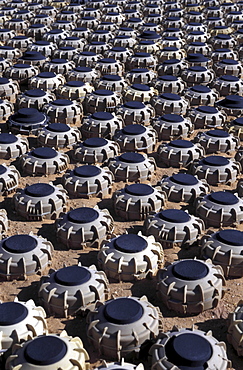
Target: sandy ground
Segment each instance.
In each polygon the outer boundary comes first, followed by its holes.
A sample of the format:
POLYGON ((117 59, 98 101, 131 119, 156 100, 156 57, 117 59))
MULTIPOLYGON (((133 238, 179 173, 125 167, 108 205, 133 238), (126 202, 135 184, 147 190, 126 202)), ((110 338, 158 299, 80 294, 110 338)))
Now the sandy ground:
MULTIPOLYGON (((178 316, 173 312, 167 309, 162 303, 157 300, 155 293, 156 280, 155 277, 152 281, 147 279, 133 283, 110 283, 110 290, 111 296, 126 296, 131 295, 139 297, 146 295, 151 303, 157 306, 161 309, 163 316, 163 323, 164 331, 171 330, 174 326, 191 328, 193 324, 197 328, 205 331, 212 330, 213 335, 219 340, 226 341, 227 327, 227 319, 228 313, 233 311, 238 302, 242 298, 243 288, 243 278, 239 279, 231 279, 227 281, 226 289, 226 293, 220 304, 216 309, 210 310, 196 316, 178 316)), ((51 267, 55 269, 63 267, 63 264, 69 265, 76 264, 79 260, 85 267, 93 264, 97 264, 97 249, 90 248, 85 250, 66 250, 65 246, 58 244, 55 235, 54 221, 45 220, 42 222, 29 222, 24 220, 14 213, 12 205, 12 194, 8 196, 0 198, 0 208, 4 208, 7 210, 10 226, 5 236, 13 235, 19 233, 28 233, 31 231, 46 238, 53 243, 54 249, 53 258, 51 267)), ((38 290, 40 275, 30 276, 26 281, 18 281, 14 280, 9 282, 1 281, 0 298, 3 301, 12 301, 16 296, 21 300, 25 301, 32 298, 38 305, 38 290)), ((50 333, 60 333, 64 328, 71 336, 79 336, 83 340, 85 348, 88 350, 91 360, 92 366, 95 367, 99 362, 98 354, 87 344, 85 325, 85 318, 81 317, 62 319, 48 316, 47 320, 50 333)), ((92 207, 97 204, 101 208, 107 208, 115 220, 115 228, 114 233, 118 235, 123 233, 127 230, 133 233, 141 230, 143 222, 125 222, 117 218, 113 209, 111 198, 107 198, 102 200, 98 198, 93 198, 89 200, 79 199, 69 199, 67 205, 68 211, 71 207, 76 208, 84 205, 92 207)), ((199 247, 196 245, 187 250, 176 248, 165 250, 165 258, 166 264, 180 258, 189 258, 199 256, 199 247)), ((52 181, 56 184, 60 183, 62 174, 46 177, 36 177, 22 176, 19 186, 21 188, 36 182, 47 182, 52 181)), ((228 357, 232 362, 232 369, 238 370, 243 369, 243 359, 238 357, 231 345, 227 344, 228 357)), ((179 170, 177 169, 158 167, 156 173, 152 179, 151 184, 155 185, 159 179, 164 175, 169 175, 179 170)), ((180 208, 187 205, 168 202, 166 208, 180 208)), ((114 183, 113 190, 124 187, 124 183, 114 183)), ((235 183, 232 188, 225 186, 214 188, 218 190, 227 189, 235 189, 236 185, 235 183)), ((144 350, 143 357, 147 368, 149 368, 149 363, 146 359, 147 352, 144 350)), ((31 145, 35 145, 35 139, 31 137, 31 145)), ((238 225, 236 229, 243 230, 243 225, 238 225)), ((1 160, 0 163, 6 163, 10 164, 11 161, 6 161, 1 160)), ((12 161, 12 164, 15 164, 18 168, 18 161, 12 161)), ((195 131, 190 138, 191 139, 196 135, 195 131)), ((156 158, 156 153, 150 154, 156 158)), ((71 169, 75 164, 70 164, 71 169)))

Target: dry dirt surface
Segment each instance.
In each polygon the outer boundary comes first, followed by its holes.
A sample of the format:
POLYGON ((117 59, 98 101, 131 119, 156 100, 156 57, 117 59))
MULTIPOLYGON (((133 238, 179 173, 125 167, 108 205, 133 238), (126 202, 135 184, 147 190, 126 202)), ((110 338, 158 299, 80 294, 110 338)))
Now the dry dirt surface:
MULTIPOLYGON (((127 296, 132 295, 138 297, 145 295, 151 303, 160 308, 163 315, 163 327, 164 331, 172 330, 173 326, 191 328, 193 324, 198 329, 205 331, 211 330, 213 335, 219 340, 226 342, 228 357, 232 362, 232 369, 238 370, 243 369, 243 359, 238 357, 232 346, 228 344, 226 338, 228 313, 232 312, 243 295, 243 278, 227 280, 225 296, 217 308, 195 316, 179 316, 174 312, 167 309, 156 297, 155 291, 156 287, 156 277, 151 280, 146 279, 132 283, 110 283, 110 290, 111 297, 127 296)), ((16 215, 13 209, 12 194, 0 199, 0 208, 6 208, 10 226, 5 236, 31 232, 42 236, 53 243, 54 250, 51 268, 57 269, 63 267, 64 263, 68 266, 81 262, 84 266, 97 265, 97 258, 98 250, 90 248, 83 250, 68 250, 57 242, 55 234, 55 226, 54 221, 46 220, 42 222, 29 222, 16 215)), ((32 299, 38 304, 38 291, 40 276, 36 275, 27 278, 27 280, 1 281, 0 297, 1 301, 11 301, 16 297, 23 301, 32 299)), ((100 360, 97 354, 87 342, 85 323, 85 317, 71 317, 67 319, 47 317, 49 332, 54 333, 60 333, 64 328, 70 336, 80 336, 90 356, 92 367, 96 366, 100 360)), ((111 197, 104 199, 94 198, 88 199, 68 199, 67 209, 85 206, 93 207, 97 204, 102 209, 108 209, 115 221, 114 234, 119 235, 125 232, 136 233, 142 229, 143 222, 126 222, 116 217, 113 207, 111 197)), ((186 250, 176 247, 165 250, 165 260, 167 264, 178 259, 199 257, 200 246, 196 245, 186 250)), ((29 184, 52 181, 55 185, 61 183, 62 174, 46 177, 36 177, 22 176, 18 187, 22 188, 29 184)), ((150 183, 154 186, 162 176, 178 172, 178 169, 157 167, 157 171, 150 183)), ((167 202, 166 208, 179 208, 188 209, 188 205, 167 202)), ((150 369, 146 348, 140 356, 147 369, 150 369)), ((236 184, 230 188, 228 186, 213 188, 219 190, 225 189, 235 191, 236 184)), ((124 183, 114 183, 113 190, 124 187, 124 183)), ((5 161, 1 160, 0 163, 13 164, 18 167, 18 161, 5 161)), ((35 138, 32 136, 30 146, 36 146, 35 138)), ((243 225, 238 225, 237 229, 243 231, 243 225)), ((189 139, 193 139, 197 132, 194 132, 189 139)), ((156 152, 150 154, 157 159, 156 152)), ((76 165, 71 163, 70 168, 76 165)))

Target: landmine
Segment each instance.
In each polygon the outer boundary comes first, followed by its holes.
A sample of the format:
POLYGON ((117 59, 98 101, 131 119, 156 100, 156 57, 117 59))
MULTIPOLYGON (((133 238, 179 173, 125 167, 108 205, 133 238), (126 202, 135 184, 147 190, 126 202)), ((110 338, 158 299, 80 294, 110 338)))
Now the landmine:
POLYGON ((51 90, 50 91, 55 93, 59 86, 64 84, 65 82, 65 78, 63 75, 54 73, 55 72, 42 72, 32 77, 29 82, 29 87, 32 89, 41 89, 45 91, 51 90))
POLYGON ((15 64, 6 69, 4 73, 4 76, 9 79, 15 80, 19 83, 23 84, 27 84, 30 78, 35 76, 38 75, 39 71, 39 69, 37 67, 26 64, 16 63, 18 64, 15 64))
POLYGON ((88 198, 93 196, 103 198, 112 194, 112 186, 114 177, 111 171, 106 167, 102 168, 98 166, 88 165, 82 165, 84 166, 79 166, 72 170, 67 171, 63 176, 62 181, 64 188, 68 191, 69 195, 75 197, 88 198))
POLYGON ((215 130, 211 130, 204 132, 199 132, 195 138, 195 142, 196 142, 203 146, 206 152, 206 154, 217 153, 225 153, 230 154, 234 151, 238 149, 240 145, 240 141, 239 138, 235 137, 234 135, 230 134, 226 131, 218 129, 213 129, 215 130))
MULTIPOLYGON (((19 93, 19 86, 18 82, 7 78, 1 77, 0 80, 0 97, 3 101, 5 99, 12 103, 15 103, 16 101, 17 94, 19 93)), ((2 114, 1 116, 6 116, 6 114, 2 114)), ((1 52, 1 48, 0 50, 1 52)))
POLYGON ((77 100, 78 102, 82 102, 84 100, 87 93, 91 93, 94 89, 92 85, 86 82, 87 83, 85 83, 81 81, 67 81, 64 85, 60 85, 58 88, 57 95, 60 99, 72 100, 70 101, 77 100))
POLYGON ((3 163, 0 167, 0 194, 2 195, 6 195, 11 193, 14 192, 18 185, 20 177, 20 174, 14 165, 7 166, 7 165, 3 163))
POLYGON ((124 101, 124 102, 131 101, 138 101, 144 103, 149 103, 153 96, 158 94, 158 92, 154 88, 147 85, 141 84, 135 84, 131 85, 128 85, 125 89, 123 97, 124 101))
POLYGON ((155 110, 154 109, 150 104, 146 104, 146 105, 142 102, 132 101, 130 101, 123 104, 124 105, 119 105, 116 110, 116 114, 119 115, 123 118, 125 125, 136 124, 141 124, 146 126, 150 125, 151 119, 154 118, 155 114, 155 110))
POLYGON ((195 129, 214 128, 218 127, 222 127, 226 121, 227 117, 227 115, 223 112, 212 106, 199 106, 190 110, 187 118, 189 118, 194 125, 195 129))
POLYGON ((50 103, 45 104, 43 108, 43 112, 49 117, 51 123, 59 122, 61 123, 68 124, 79 125, 81 122, 83 114, 83 110, 82 105, 77 102, 78 101, 73 101, 66 99, 58 99, 56 100, 48 102, 50 103))
POLYGON ((189 106, 189 102, 183 97, 177 94, 165 93, 162 94, 158 96, 154 96, 151 100, 151 103, 155 110, 156 114, 160 116, 164 114, 169 114, 173 113, 181 115, 185 115, 189 106))
POLYGON ((164 370, 171 369, 178 370, 183 368, 188 369, 206 369, 225 370, 231 366, 231 362, 227 359, 226 346, 224 342, 220 342, 212 336, 212 331, 206 332, 192 328, 192 329, 179 328, 175 327, 170 332, 162 333, 156 343, 151 347, 150 352, 152 359, 152 365, 151 370, 164 370))
POLYGON ((241 117, 239 117, 231 121, 227 122, 226 122, 225 126, 229 133, 229 134, 233 134, 236 138, 237 136, 241 141, 243 137, 243 118, 241 117))
POLYGON ((105 161, 110 158, 112 158, 118 154, 120 150, 119 145, 115 141, 111 141, 103 138, 99 138, 95 137, 96 138, 89 138, 80 143, 76 144, 73 151, 72 155, 74 160, 83 163, 92 164, 101 163, 105 161))
POLYGON ((17 60, 20 56, 21 55, 21 51, 19 49, 6 45, 0 45, 0 57, 13 61, 13 60, 17 60))
POLYGON ((188 87, 191 87, 195 85, 205 85, 205 86, 213 82, 215 75, 213 71, 202 66, 193 66, 189 68, 184 70, 181 75, 182 80, 186 83, 188 87))
POLYGON ((223 75, 219 77, 214 81, 213 86, 218 92, 221 96, 225 96, 233 94, 237 94, 237 93, 241 95, 243 94, 243 82, 239 77, 230 75, 223 75))
POLYGON ((198 159, 204 156, 205 152, 204 148, 199 144, 195 143, 195 144, 188 140, 184 140, 178 139, 179 140, 174 140, 166 144, 161 144, 158 148, 157 152, 158 156, 158 160, 164 164, 168 167, 175 167, 173 168, 179 167, 179 168, 183 167, 187 167, 192 164, 194 160, 198 159))
POLYGON ((1 316, 0 323, 0 329, 1 337, 0 344, 2 355, 8 350, 12 348, 14 344, 20 344, 20 342, 32 339, 37 336, 45 334, 48 332, 46 320, 45 321, 46 315, 44 310, 41 306, 36 306, 33 300, 29 300, 26 302, 19 301, 18 301, 17 297, 13 302, 0 302, 0 312, 1 316))
POLYGON ((215 103, 216 108, 218 108, 223 111, 226 115, 236 117, 242 116, 243 112, 243 97, 239 95, 235 94, 233 95, 228 95, 215 103))
POLYGON ((38 110, 42 110, 43 106, 48 103, 56 99, 55 95, 49 91, 45 91, 41 89, 31 89, 19 94, 16 99, 16 103, 19 109, 22 108, 34 108, 38 110))
POLYGON ((43 72, 55 72, 53 73, 64 75, 62 76, 66 77, 68 73, 69 72, 74 68, 75 68, 75 63, 66 59, 51 59, 50 61, 46 61, 44 64, 42 68, 43 72))
POLYGON ((153 84, 154 88, 160 93, 158 94, 169 93, 178 94, 185 89, 185 84, 181 78, 176 76, 170 75, 165 75, 161 76, 158 76, 158 77, 153 84))
POLYGON ((154 214, 150 214, 145 220, 143 227, 145 235, 153 235, 155 238, 155 240, 161 243, 163 247, 172 248, 176 245, 182 247, 187 247, 194 244, 205 229, 204 222, 199 218, 197 218, 182 210, 174 209, 167 209, 154 214))
POLYGON ((184 59, 168 59, 170 60, 165 60, 160 64, 159 64, 157 68, 158 76, 168 75, 177 76, 177 77, 181 76, 184 70, 187 69, 188 65, 184 59))
POLYGON ((131 70, 126 72, 125 77, 129 82, 131 84, 137 83, 144 84, 148 84, 152 82, 157 76, 157 73, 156 73, 150 69, 146 68, 135 68, 131 70))
POLYGON ((236 180, 238 176, 241 172, 241 164, 233 159, 215 155, 211 155, 202 159, 196 159, 191 165, 191 169, 192 174, 197 176, 200 180, 202 179, 206 180, 208 184, 216 186, 220 184, 225 184, 232 185, 236 180))
POLYGON ((49 274, 41 278, 38 294, 41 303, 45 310, 48 314, 66 318, 71 315, 84 314, 95 308, 95 304, 97 301, 104 302, 109 298, 109 292, 108 281, 106 275, 103 271, 97 271, 95 266, 84 267, 79 264, 62 268, 57 270, 50 270, 49 274))
POLYGON ((32 44, 28 46, 28 50, 33 51, 37 51, 39 52, 46 57, 51 57, 52 54, 56 48, 56 45, 50 42, 41 40, 36 40, 36 41, 32 43, 32 44))
POLYGON ((161 330, 162 322, 162 316, 159 310, 146 300, 148 299, 144 296, 140 298, 132 297, 122 297, 110 300, 96 306, 95 310, 90 312, 87 317, 87 325, 88 323, 87 335, 90 342, 99 353, 100 357, 119 361, 123 358, 130 357, 138 357, 141 346, 146 340, 154 339, 158 335, 161 330))
POLYGON ((28 220, 37 221, 41 221, 44 219, 55 219, 59 217, 60 213, 66 210, 65 204, 67 199, 66 190, 63 189, 62 185, 55 186, 51 183, 36 183, 26 187, 26 188, 17 190, 17 191, 13 198, 13 205, 15 210, 19 215, 28 220))
POLYGON ((142 184, 133 184, 129 185, 122 189, 120 189, 113 193, 113 204, 116 215, 124 220, 132 221, 137 220, 144 220, 148 215, 151 211, 157 212, 161 210, 164 206, 166 202, 167 198, 165 193, 158 187, 152 187, 151 185, 140 183, 142 184))
POLYGON ((63 244, 70 249, 82 249, 86 247, 91 247, 98 248, 101 242, 107 238, 113 231, 114 227, 113 220, 108 210, 104 209, 100 210, 97 206, 93 208, 86 207, 82 207, 74 209, 66 213, 62 213, 56 221, 56 232, 57 240, 63 244))
POLYGON ((102 58, 102 55, 98 54, 94 53, 96 52, 87 51, 83 51, 76 54, 74 55, 73 60, 77 66, 84 67, 92 68, 95 67, 97 61, 101 58, 102 58))
POLYGON ((52 334, 37 337, 33 340, 29 340, 19 345, 14 346, 12 355, 8 359, 6 365, 6 370, 15 370, 19 369, 26 370, 33 370, 37 368, 41 369, 56 370, 54 369, 67 370, 72 370, 74 366, 79 368, 81 370, 87 370, 90 368, 88 352, 84 348, 81 339, 78 337, 74 337, 68 336, 66 332, 62 330, 60 336, 52 334))
POLYGON ((52 243, 48 241, 40 236, 36 236, 31 233, 29 234, 20 234, 11 236, 4 239, 0 242, 0 276, 6 280, 21 279, 27 279, 28 276, 42 273, 47 266, 50 266, 52 257, 52 253, 54 249, 52 243))
POLYGON ((157 141, 157 132, 150 126, 145 126, 137 124, 130 124, 121 129, 117 131, 113 137, 113 139, 119 145, 121 152, 136 152, 141 151, 147 153, 153 152, 155 148, 155 145, 157 141))
POLYGON ((218 100, 219 94, 214 90, 209 88, 209 87, 202 85, 195 85, 191 87, 190 87, 186 90, 184 94, 184 98, 188 101, 191 107, 193 106, 210 105, 214 105, 214 103, 218 100))
POLYGON ((243 67, 240 61, 231 59, 223 59, 215 63, 213 67, 217 76, 228 75, 232 75, 241 78, 243 77, 243 67))
POLYGON ((116 131, 122 129, 124 123, 121 117, 109 112, 95 112, 83 118, 81 128, 81 132, 84 139, 92 137, 103 137, 108 139, 112 139, 116 131))
POLYGON ((189 136, 193 131, 194 126, 191 122, 191 120, 187 118, 180 115, 174 114, 165 114, 165 115, 158 117, 157 117, 153 119, 151 124, 152 126, 156 131, 158 135, 158 140, 161 141, 169 141, 182 138, 183 139, 189 136))
POLYGON ((72 69, 72 70, 68 72, 67 76, 67 80, 70 81, 81 81, 85 83, 89 83, 93 86, 100 77, 100 75, 99 71, 97 71, 88 66, 79 66, 72 69))
POLYGON ((199 196, 195 203, 196 209, 196 213, 205 223, 206 228, 211 227, 216 227, 216 228, 229 226, 233 226, 243 222, 243 200, 236 195, 228 191, 217 191, 204 196, 199 196))
POLYGON ((232 345, 237 352, 238 356, 242 356, 243 355, 242 344, 242 338, 243 332, 242 328, 243 318, 243 302, 241 299, 238 303, 237 307, 235 309, 232 313, 229 313, 228 320, 229 322, 227 338, 228 342, 232 345))
POLYGON ((97 88, 98 90, 103 89, 107 90, 116 91, 119 93, 123 93, 126 88, 127 88, 128 84, 126 80, 122 77, 115 75, 108 74, 103 76, 97 81, 97 88))
POLYGON ((40 146, 43 146, 57 149, 60 148, 70 147, 78 142, 81 138, 81 134, 78 128, 72 127, 63 123, 56 122, 58 123, 52 123, 42 129, 38 132, 37 141, 40 146))
POLYGON ((161 188, 167 195, 169 201, 176 202, 194 202, 197 197, 204 195, 210 192, 210 188, 205 180, 199 180, 197 177, 190 174, 180 172, 169 176, 165 176, 157 183, 161 188))
POLYGON ((120 94, 110 90, 96 90, 91 93, 86 95, 86 97, 84 101, 84 110, 86 114, 89 113, 93 113, 102 111, 111 112, 109 113, 115 112, 116 108, 119 104, 122 104, 122 96, 120 96, 120 94))
POLYGON ((233 229, 226 229, 224 230, 220 230, 216 232, 209 231, 208 234, 204 235, 200 241, 201 249, 200 253, 203 259, 207 259, 210 258, 215 265, 220 265, 224 272, 225 278, 236 277, 243 277, 242 259, 243 239, 243 232, 233 229))
POLYGON ((49 118, 48 116, 34 108, 21 108, 16 112, 9 117, 7 123, 7 124, 9 128, 13 134, 23 134, 27 135, 31 134, 35 134, 39 131, 38 130, 44 127, 48 124, 49 118))
POLYGON ((111 58, 102 58, 97 61, 96 66, 95 68, 100 72, 101 76, 103 76, 109 74, 115 75, 122 76, 124 72, 124 64, 122 63, 118 60, 111 58))
POLYGON ((5 123, 9 117, 10 116, 13 114, 14 110, 14 108, 13 103, 12 103, 8 100, 6 100, 0 99, 0 119, 1 123, 5 123))
POLYGON ((142 182, 147 180, 151 180, 151 179, 154 174, 156 170, 156 165, 155 161, 153 157, 148 157, 145 153, 141 154, 132 152, 128 152, 122 154, 119 156, 109 159, 107 165, 110 170, 114 175, 116 181, 131 182, 142 182))
POLYGON ((164 263, 164 253, 160 243, 156 242, 153 236, 146 237, 140 233, 138 235, 134 234, 124 234, 103 242, 98 255, 98 264, 101 269, 104 270, 108 278, 117 281, 131 281, 138 280, 153 276, 157 273, 158 269, 162 267, 164 263))
POLYGON ((181 314, 198 314, 210 309, 217 307, 221 299, 224 295, 224 287, 226 284, 222 267, 213 265, 210 260, 204 261, 193 259, 185 259, 174 262, 165 268, 158 271, 157 277, 158 281, 157 286, 157 298, 166 305, 168 309, 181 314))

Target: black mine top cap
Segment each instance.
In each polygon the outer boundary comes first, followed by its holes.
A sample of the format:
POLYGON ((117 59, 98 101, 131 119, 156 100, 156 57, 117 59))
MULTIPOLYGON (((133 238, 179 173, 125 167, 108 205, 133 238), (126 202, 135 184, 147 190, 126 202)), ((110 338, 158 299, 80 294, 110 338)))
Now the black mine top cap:
POLYGON ((96 112, 92 114, 91 117, 96 120, 106 121, 107 120, 111 120, 115 117, 109 112, 96 112))
POLYGON ((143 125, 135 124, 132 124, 125 126, 122 130, 123 133, 129 135, 139 135, 144 133, 145 131, 146 133, 146 129, 143 125))
POLYGON ((144 161, 145 159, 143 155, 138 153, 132 152, 128 152, 121 154, 119 158, 122 162, 129 163, 140 163, 144 161))
POLYGON ((89 138, 87 139, 83 142, 84 146, 92 148, 105 146, 108 142, 106 139, 97 137, 95 138, 89 138))
POLYGON ((129 298, 116 298, 118 299, 111 300, 107 302, 106 302, 104 310, 104 315, 107 320, 112 323, 119 325, 131 324, 139 320, 142 316, 144 311, 142 305, 137 301, 133 299, 129 298))
POLYGON ((207 131, 207 133, 209 136, 221 138, 229 137, 229 133, 223 130, 219 129, 214 129, 216 130, 211 130, 207 131))
POLYGON ((55 189, 52 185, 44 183, 35 183, 37 184, 33 184, 25 188, 25 193, 30 196, 35 197, 43 197, 48 196, 54 193, 55 189))
POLYGON ((200 112, 207 114, 216 114, 218 111, 215 107, 211 106, 200 106, 196 109, 200 112))
POLYGON ((225 244, 236 246, 243 246, 243 232, 238 230, 230 229, 224 229, 226 230, 221 230, 215 234, 217 239, 225 244))
POLYGON ((189 259, 187 260, 182 260, 174 264, 172 268, 173 274, 176 277, 182 280, 190 281, 197 280, 201 279, 207 276, 209 270, 206 264, 198 260, 189 259))
POLYGON ((175 123, 179 123, 184 121, 184 119, 181 115, 173 114, 166 114, 162 116, 161 115, 162 120, 166 121, 167 122, 175 123))
POLYGON ((70 131, 70 127, 66 124, 57 122, 58 123, 52 123, 47 126, 46 129, 53 132, 66 132, 70 131))
POLYGON ((116 238, 114 242, 115 249, 125 253, 137 253, 143 251, 147 246, 147 242, 145 239, 138 235, 134 234, 125 234, 116 238))
POLYGON ((138 196, 146 196, 151 195, 154 191, 154 190, 150 185, 144 184, 131 184, 133 185, 129 185, 125 188, 125 192, 131 195, 138 196))
POLYGON ((183 149, 184 148, 192 148, 194 145, 191 141, 178 139, 179 140, 174 140, 169 143, 170 146, 183 149))
POLYGON ((191 332, 193 333, 183 333, 176 336, 176 335, 169 339, 165 346, 165 350, 168 360, 181 369, 190 370, 188 369, 201 370, 208 368, 206 363, 211 357, 213 352, 212 347, 209 341, 205 338, 198 334, 191 332))
POLYGON ((46 92, 44 90, 40 89, 29 89, 31 90, 27 90, 25 93, 25 95, 26 95, 30 97, 35 97, 37 98, 42 97, 46 95, 46 92))
POLYGON ((61 338, 50 335, 45 336, 41 336, 34 339, 29 342, 25 348, 24 352, 24 356, 27 361, 32 364, 41 366, 50 365, 58 362, 66 355, 67 351, 67 346, 65 342, 61 338))
POLYGON ((202 162, 203 163, 210 166, 217 166, 215 167, 221 166, 225 166, 229 164, 229 160, 225 157, 221 156, 211 155, 213 156, 209 156, 203 159, 202 162))
POLYGON ((9 144, 17 142, 18 138, 14 135, 9 133, 1 133, 0 136, 0 143, 3 144, 9 144))
POLYGON ((189 214, 182 210, 176 209, 169 209, 161 211, 159 214, 158 213, 160 219, 164 220, 171 223, 185 223, 189 221, 190 221, 191 218, 189 214))
POLYGON ((68 214, 68 218, 71 222, 85 224, 83 223, 88 223, 92 222, 98 218, 99 216, 99 214, 95 209, 87 207, 81 207, 70 211, 68 214))
POLYGON ((185 173, 179 173, 171 176, 171 181, 175 182, 176 183, 181 185, 185 185, 192 186, 197 184, 198 183, 198 179, 192 175, 185 173))
POLYGON ((219 192, 215 192, 208 195, 209 200, 210 200, 215 203, 223 205, 233 205, 238 203, 239 201, 239 200, 235 195, 228 191, 217 191, 219 192))
POLYGON ((134 109, 143 109, 145 107, 144 103, 136 101, 128 101, 130 102, 126 102, 124 105, 125 108, 134 109))
POLYGON ((7 170, 7 168, 5 166, 1 165, 0 166, 0 175, 4 174, 7 170))
POLYGON ((27 317, 28 313, 28 309, 23 305, 17 302, 6 302, 1 304, 0 305, 0 326, 7 326, 16 324, 22 321, 27 317))
POLYGON ((25 234, 21 234, 19 235, 14 235, 7 238, 3 241, 3 248, 9 252, 11 253, 20 254, 29 252, 36 248, 37 244, 37 242, 35 238, 29 235, 25 234))
POLYGON ((42 159, 50 159, 56 157, 58 155, 57 151, 51 148, 45 147, 38 147, 40 148, 35 148, 31 153, 34 157, 42 159))
POLYGON ((74 170, 74 174, 79 177, 85 177, 83 178, 92 177, 98 176, 101 172, 101 169, 93 165, 84 165, 82 166, 76 167, 74 170))
POLYGON ((67 266, 69 267, 65 267, 58 270, 54 273, 54 278, 56 282, 62 285, 69 286, 74 286, 83 284, 90 280, 91 276, 90 272, 87 268, 79 266, 67 266))

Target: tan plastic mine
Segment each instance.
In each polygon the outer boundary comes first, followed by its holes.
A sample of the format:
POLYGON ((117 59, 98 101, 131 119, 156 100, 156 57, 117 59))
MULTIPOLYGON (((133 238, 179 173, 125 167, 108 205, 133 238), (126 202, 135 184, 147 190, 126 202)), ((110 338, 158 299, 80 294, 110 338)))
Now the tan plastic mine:
POLYGON ((41 278, 39 291, 38 294, 42 304, 48 314, 66 318, 70 315, 74 315, 78 313, 85 313, 88 311, 93 310, 97 301, 104 302, 109 298, 109 290, 108 286, 109 284, 106 275, 103 271, 97 271, 95 265, 88 267, 82 267, 80 263, 76 266, 72 266, 66 267, 65 265, 62 269, 56 270, 51 269, 48 275, 41 278))
POLYGON ((243 356, 243 302, 241 299, 238 303, 237 307, 235 308, 234 312, 230 313, 228 318, 229 322, 228 332, 227 337, 228 342, 232 345, 237 352, 238 356, 243 356))
POLYGON ((119 361, 124 357, 128 356, 134 357, 138 357, 141 345, 147 340, 155 338, 161 330, 162 326, 162 316, 160 310, 148 302, 147 298, 144 296, 140 298, 132 297, 122 297, 107 301, 101 304, 97 303, 96 309, 88 314, 87 319, 88 328, 87 335, 90 342, 99 353, 100 357, 119 361))
POLYGON ((11 165, 9 166, 5 166, 7 165, 3 164, 1 165, 0 166, 0 173, 1 171, 0 178, 0 194, 8 194, 14 192, 17 187, 19 182, 20 174, 16 168, 15 166, 11 165))
POLYGON ((159 271, 157 276, 158 280, 157 289, 157 296, 168 308, 182 314, 198 314, 206 310, 216 307, 221 299, 224 295, 224 291, 225 281, 222 267, 213 265, 210 260, 204 261, 187 259, 187 260, 176 261, 167 267, 159 271))
POLYGON ((68 336, 66 332, 62 330, 60 336, 52 334, 45 336, 35 338, 36 342, 32 341, 25 342, 19 345, 15 345, 13 349, 13 354, 8 359, 6 365, 6 370, 33 370, 40 369, 57 370, 55 369, 64 370, 74 370, 72 369, 86 370, 90 369, 89 358, 87 351, 84 349, 83 344, 80 338, 68 336), (50 353, 54 352, 53 360, 47 355, 49 346, 53 347, 50 353), (31 353, 30 347, 35 349, 36 352, 28 357, 27 354, 31 353), (63 351, 59 354, 58 352, 59 347, 63 351), (43 350, 43 358, 41 355, 43 350), (57 357, 57 361, 55 361, 55 357, 57 357), (47 338, 47 344, 45 342, 47 338))

